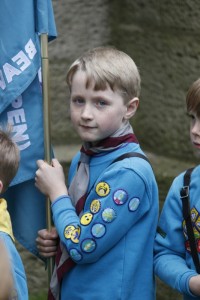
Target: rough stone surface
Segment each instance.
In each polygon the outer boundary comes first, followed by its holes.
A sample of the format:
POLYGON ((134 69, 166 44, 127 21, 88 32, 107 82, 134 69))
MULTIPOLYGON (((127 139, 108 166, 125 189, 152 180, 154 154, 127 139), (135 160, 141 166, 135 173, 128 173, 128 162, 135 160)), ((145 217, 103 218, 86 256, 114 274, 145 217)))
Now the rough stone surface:
POLYGON ((199 31, 200 27, 199 18, 200 2, 196 0, 191 1, 169 0, 160 1, 152 0, 148 1, 140 0, 110 1, 103 0, 69 1, 53 1, 58 32, 58 38, 49 45, 50 69, 50 91, 52 106, 52 139, 54 144, 67 144, 80 142, 70 124, 67 100, 69 96, 65 82, 66 71, 69 66, 83 51, 96 46, 111 44, 126 52, 134 59, 140 70, 142 81, 142 88, 140 109, 132 122, 136 133, 142 146, 147 150, 172 157, 176 157, 184 159, 193 159, 193 155, 191 155, 188 131, 189 125, 185 115, 185 95, 190 84, 199 77, 200 40, 199 31))
POLYGON ((69 0, 65 1, 53 1, 58 34, 58 38, 49 45, 50 84, 51 112, 52 110, 52 139, 55 144, 65 144, 77 142, 78 138, 71 126, 69 118, 68 101, 68 92, 65 80, 67 70, 70 64, 87 49, 99 46, 103 44, 107 44, 110 36, 109 18, 108 11, 108 2, 100 0, 95 1, 89 0, 84 1, 76 0, 69 0))

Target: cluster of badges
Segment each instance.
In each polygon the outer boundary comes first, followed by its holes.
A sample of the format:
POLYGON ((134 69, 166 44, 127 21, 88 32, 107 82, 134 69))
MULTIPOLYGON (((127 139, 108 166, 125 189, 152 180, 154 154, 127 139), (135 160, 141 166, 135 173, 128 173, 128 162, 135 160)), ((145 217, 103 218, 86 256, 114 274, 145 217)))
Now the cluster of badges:
POLYGON ((74 243, 79 243, 79 238, 81 231, 80 227, 78 226, 79 227, 75 227, 74 225, 70 225, 66 227, 64 231, 64 235, 66 239, 72 239, 70 240, 74 243))
MULTIPOLYGON (((200 254, 200 214, 194 206, 191 210, 191 218, 193 230, 196 242, 197 248, 197 250, 200 254)), ((191 252, 190 244, 189 243, 187 231, 186 224, 185 220, 184 219, 182 224, 183 228, 183 232, 186 240, 185 245, 187 251, 190 252, 191 252)))
MULTIPOLYGON (((91 232, 92 238, 88 238, 84 239, 81 243, 81 248, 82 252, 86 253, 90 253, 94 251, 97 246, 96 239, 102 238, 106 233, 106 227, 105 223, 108 224, 114 221, 117 217, 115 209, 111 207, 107 207, 101 210, 101 199, 94 199, 90 205, 90 211, 83 214, 80 219, 80 224, 83 226, 88 226, 92 222, 95 215, 101 213, 102 222, 93 223, 91 227, 91 232)), ((112 194, 113 203, 118 206, 121 206, 128 202, 128 211, 132 212, 136 211, 140 203, 140 199, 136 197, 128 201, 129 197, 127 192, 123 189, 118 189, 112 194)), ((71 240, 74 244, 78 244, 81 232, 81 228, 78 226, 70 225, 65 228, 64 233, 65 238, 71 240)), ((95 188, 96 194, 101 198, 105 197, 109 194, 111 190, 109 184, 105 182, 99 182, 95 188)), ((69 252, 72 259, 79 262, 82 258, 82 254, 75 248, 71 248, 69 252)))

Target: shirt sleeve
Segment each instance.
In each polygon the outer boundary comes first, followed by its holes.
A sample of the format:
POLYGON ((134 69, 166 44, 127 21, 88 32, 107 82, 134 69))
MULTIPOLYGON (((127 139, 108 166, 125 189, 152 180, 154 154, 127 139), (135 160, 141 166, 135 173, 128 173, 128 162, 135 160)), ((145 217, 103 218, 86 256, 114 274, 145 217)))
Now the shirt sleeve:
POLYGON ((180 186, 181 188, 180 177, 173 182, 166 199, 161 213, 156 236, 154 250, 155 254, 154 259, 154 267, 156 275, 162 280, 173 288, 177 290, 181 293, 186 294, 193 296, 189 289, 189 280, 192 276, 197 275, 196 271, 192 270, 188 265, 186 261, 186 256, 185 241, 183 231, 183 226, 182 205, 180 197, 180 186))
POLYGON ((139 222, 150 208, 151 204, 148 196, 149 192, 146 183, 142 177, 137 174, 134 170, 123 167, 124 168, 112 168, 105 172, 97 181, 93 187, 86 200, 84 210, 82 216, 78 217, 69 197, 64 196, 59 198, 52 204, 53 218, 61 240, 65 245, 70 256, 77 263, 81 264, 95 262, 124 237, 130 229, 139 222))

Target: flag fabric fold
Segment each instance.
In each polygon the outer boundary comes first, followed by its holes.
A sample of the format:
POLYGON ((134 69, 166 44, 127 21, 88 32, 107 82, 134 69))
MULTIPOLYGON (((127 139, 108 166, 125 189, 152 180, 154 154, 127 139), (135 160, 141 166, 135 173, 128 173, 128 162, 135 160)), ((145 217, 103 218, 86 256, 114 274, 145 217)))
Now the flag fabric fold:
POLYGON ((8 123, 12 125, 13 139, 19 147, 21 160, 18 172, 4 196, 8 202, 8 208, 10 212, 13 225, 14 234, 17 240, 25 247, 34 254, 38 255, 35 240, 38 230, 46 227, 46 208, 45 197, 38 192, 34 185, 34 178, 37 167, 36 160, 44 157, 43 107, 42 96, 42 88, 40 80, 41 64, 40 39, 40 34, 44 33, 48 34, 49 41, 53 39, 57 36, 52 5, 51 0, 1 0, 0 9, 0 116, 0 122, 2 125, 8 123))

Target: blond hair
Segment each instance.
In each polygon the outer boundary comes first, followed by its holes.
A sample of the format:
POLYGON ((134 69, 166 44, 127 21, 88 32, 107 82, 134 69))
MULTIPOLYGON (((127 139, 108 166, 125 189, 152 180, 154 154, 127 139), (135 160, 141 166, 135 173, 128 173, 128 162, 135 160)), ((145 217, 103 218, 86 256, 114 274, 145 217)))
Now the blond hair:
POLYGON ((94 90, 105 90, 108 84, 112 90, 116 90, 120 92, 125 102, 127 102, 135 97, 138 97, 140 93, 140 85, 141 81, 138 69, 136 65, 130 56, 123 52, 116 49, 112 47, 100 47, 90 50, 85 53, 72 64, 68 71, 67 76, 67 83, 71 92, 71 87, 74 74, 79 70, 86 72, 87 77, 86 88, 87 88, 91 85, 91 81, 95 83, 94 90))
POLYGON ((4 129, 0 128, 0 180, 1 180, 3 184, 3 188, 2 192, 5 192, 9 185, 12 180, 16 174, 19 166, 19 162, 20 158, 19 150, 17 146, 14 142, 11 137, 11 127, 8 127, 4 129))
POLYGON ((187 111, 189 114, 190 112, 197 113, 197 116, 200 117, 200 78, 193 82, 189 89, 187 93, 186 99, 186 103, 187 111))

